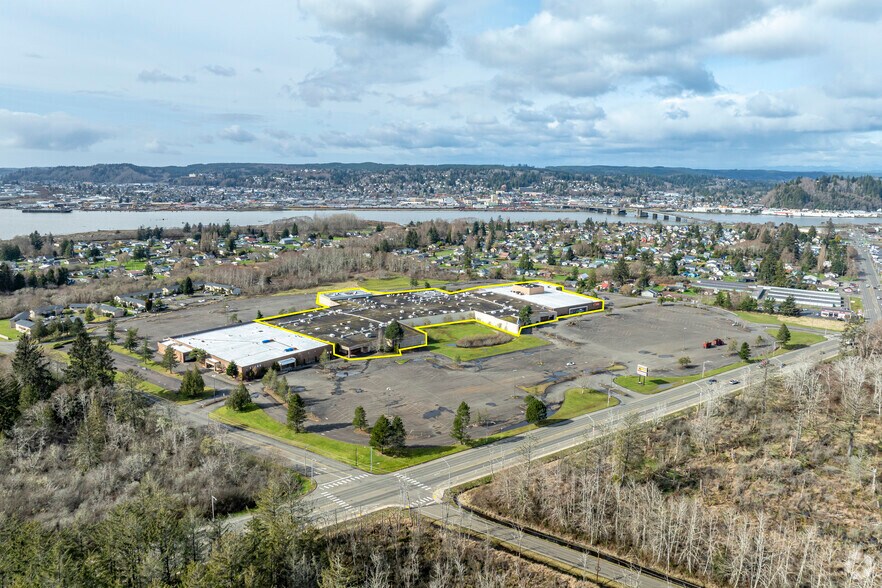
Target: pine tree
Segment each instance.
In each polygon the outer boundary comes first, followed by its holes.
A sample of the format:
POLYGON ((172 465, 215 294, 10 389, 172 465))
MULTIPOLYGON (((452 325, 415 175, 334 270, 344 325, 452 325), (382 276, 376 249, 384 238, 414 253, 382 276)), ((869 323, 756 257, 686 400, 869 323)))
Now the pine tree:
POLYGON ((786 324, 782 324, 778 331, 776 335, 776 340, 783 346, 787 345, 791 338, 791 334, 786 324))
POLYGON ((469 436, 467 430, 470 424, 470 408, 468 404, 463 401, 457 409, 453 422, 451 433, 452 437, 462 444, 467 444, 469 441, 469 436))
POLYGON ((532 424, 538 423, 547 417, 547 407, 542 401, 531 395, 526 396, 526 406, 525 417, 527 421, 532 424))
POLYGON ((180 365, 174 350, 171 346, 167 346, 163 354, 161 364, 169 373, 173 372, 174 368, 180 365))
POLYGON ((138 333, 137 329, 133 328, 128 328, 125 334, 125 338, 123 342, 123 346, 126 350, 130 352, 134 352, 137 347, 138 337, 138 333))
POLYGON ((612 274, 613 280, 617 283, 621 285, 627 282, 631 277, 629 268, 624 256, 620 256, 613 269, 612 274))
POLYGON ((305 403, 299 394, 295 393, 290 395, 288 399, 287 420, 287 426, 296 433, 302 433, 306 431, 304 425, 306 418, 305 403))
POLYGON ((370 446, 384 453, 388 445, 388 441, 390 424, 386 416, 381 414, 376 421, 371 429, 370 446))
POLYGON ((387 445, 388 447, 387 451, 393 455, 397 455, 401 454, 405 446, 406 438, 406 431, 400 416, 395 416, 390 425, 387 445))
POLYGON ((48 368, 48 363, 43 355, 42 351, 36 341, 24 333, 16 344, 16 349, 12 362, 12 375, 17 381, 18 395, 21 408, 26 408, 39 401, 48 399, 51 395, 54 385, 53 380, 48 368))
POLYGON ((13 376, 0 376, 0 434, 5 433, 11 430, 20 415, 20 388, 19 384, 13 376))
POLYGON ((232 378, 237 378, 239 374, 239 370, 237 364, 232 360, 227 366, 225 371, 226 375, 232 378))
POLYGON ((183 397, 187 398, 200 397, 204 392, 204 380, 200 372, 195 368, 185 371, 179 391, 179 394, 183 397))
POLYGON ((229 395, 225 403, 226 407, 234 411, 240 412, 249 408, 252 403, 247 389, 244 384, 239 384, 229 395))
POLYGON ((93 395, 85 418, 78 429, 74 449, 78 465, 85 470, 99 463, 107 440, 107 427, 106 418, 97 395, 93 395))
POLYGON ((751 350, 749 345, 746 341, 741 344, 738 354, 742 361, 749 361, 751 354, 751 350))
POLYGON ((518 324, 522 327, 527 325, 531 323, 533 311, 531 305, 526 305, 519 310, 518 319, 518 324))
POLYGON ((361 406, 357 406, 354 411, 354 415, 352 425, 357 430, 366 430, 368 426, 367 421, 365 409, 361 406))

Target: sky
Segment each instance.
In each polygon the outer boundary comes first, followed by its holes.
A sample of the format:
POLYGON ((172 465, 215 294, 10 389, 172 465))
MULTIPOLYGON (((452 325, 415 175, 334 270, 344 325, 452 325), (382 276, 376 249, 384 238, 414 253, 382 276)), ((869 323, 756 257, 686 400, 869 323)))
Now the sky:
POLYGON ((485 163, 543 165, 655 165, 712 168, 816 169, 848 171, 882 171, 882 1, 872 0, 248 0, 118 2, 90 0, 0 0, 0 168, 126 162, 144 165, 178 165, 209 162, 281 162, 485 163))

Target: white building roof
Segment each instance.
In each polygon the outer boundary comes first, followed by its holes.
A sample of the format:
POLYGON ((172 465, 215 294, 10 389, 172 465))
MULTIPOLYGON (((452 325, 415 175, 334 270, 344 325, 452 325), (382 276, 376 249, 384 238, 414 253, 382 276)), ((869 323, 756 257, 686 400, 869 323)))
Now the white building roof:
POLYGON ((202 349, 208 354, 230 362, 234 362, 239 366, 249 366, 266 362, 278 361, 295 353, 323 347, 327 344, 291 332, 254 322, 250 322, 214 330, 173 338, 179 343, 194 349, 202 349))
POLYGON ((489 288, 486 290, 492 292, 502 295, 533 305, 536 305, 548 308, 556 308, 576 306, 588 304, 595 301, 594 298, 559 290, 550 285, 540 284, 544 289, 543 293, 528 295, 524 295, 516 293, 512 290, 512 286, 505 286, 494 288, 489 288))

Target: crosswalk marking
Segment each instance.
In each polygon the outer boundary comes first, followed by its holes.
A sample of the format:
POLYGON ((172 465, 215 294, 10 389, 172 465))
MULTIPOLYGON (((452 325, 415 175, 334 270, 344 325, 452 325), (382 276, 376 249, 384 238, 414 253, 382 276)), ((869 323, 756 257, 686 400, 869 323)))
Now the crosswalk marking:
POLYGON ((365 478, 371 475, 367 473, 357 475, 349 476, 330 482, 324 483, 319 486, 320 489, 328 489, 333 488, 354 482, 365 478))
POLYGON ((403 474, 399 473, 392 474, 401 480, 425 490, 431 490, 430 487, 407 476, 403 474))
POLYGON ((353 507, 346 502, 332 494, 327 492, 322 492, 321 495, 327 499, 333 502, 338 506, 347 510, 353 510, 353 507))
POLYGON ((435 502, 435 498, 431 496, 427 496, 420 499, 410 502, 407 506, 407 508, 417 508, 435 502))

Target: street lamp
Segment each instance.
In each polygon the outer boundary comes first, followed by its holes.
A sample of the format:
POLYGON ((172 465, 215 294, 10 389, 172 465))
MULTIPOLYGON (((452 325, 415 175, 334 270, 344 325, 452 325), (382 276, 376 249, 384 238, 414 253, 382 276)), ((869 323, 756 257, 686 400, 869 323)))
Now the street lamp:
POLYGON ((710 360, 704 360, 702 364, 702 374, 701 378, 703 379, 705 376, 705 370, 706 364, 710 362, 710 360))

